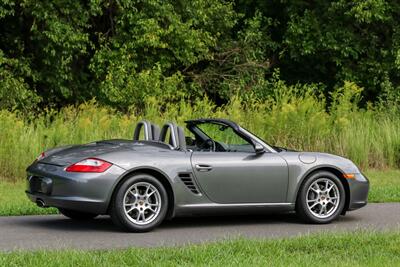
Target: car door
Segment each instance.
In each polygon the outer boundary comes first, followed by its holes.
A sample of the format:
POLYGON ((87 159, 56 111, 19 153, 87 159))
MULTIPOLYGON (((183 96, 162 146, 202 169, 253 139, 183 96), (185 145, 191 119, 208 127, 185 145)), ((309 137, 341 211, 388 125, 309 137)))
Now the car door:
POLYGON ((253 152, 214 152, 194 151, 191 157, 191 161, 195 176, 202 190, 213 202, 220 203, 284 203, 286 199, 288 180, 288 169, 286 161, 276 153, 268 152, 257 154, 253 152))

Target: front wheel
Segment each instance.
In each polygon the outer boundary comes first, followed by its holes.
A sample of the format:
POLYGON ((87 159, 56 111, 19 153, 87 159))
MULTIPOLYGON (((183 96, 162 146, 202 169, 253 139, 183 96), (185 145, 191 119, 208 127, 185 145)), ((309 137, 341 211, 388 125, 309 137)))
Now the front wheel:
POLYGON ((296 212, 301 218, 307 222, 320 224, 329 223, 336 219, 341 213, 344 207, 345 201, 345 191, 342 183, 337 176, 329 172, 323 171, 318 171, 307 178, 301 187, 297 198, 296 207, 296 212))
POLYGON ((132 232, 146 232, 152 230, 163 221, 167 213, 168 201, 167 193, 162 184, 153 176, 146 174, 137 174, 124 181, 118 188, 111 204, 110 215, 114 223, 125 230, 132 232))

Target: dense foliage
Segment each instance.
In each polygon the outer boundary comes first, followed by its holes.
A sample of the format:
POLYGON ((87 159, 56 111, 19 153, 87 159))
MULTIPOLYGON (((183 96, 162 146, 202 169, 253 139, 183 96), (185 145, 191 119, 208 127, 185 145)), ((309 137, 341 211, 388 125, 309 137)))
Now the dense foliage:
POLYGON ((313 84, 315 90, 328 96, 346 80, 354 82, 363 88, 363 103, 380 99, 398 101, 400 81, 400 2, 393 0, 337 0, 333 1, 275 0, 268 1, 260 0, 105 0, 78 1, 64 0, 45 1, 29 0, 3 0, 0 4, 0 108, 26 110, 50 105, 56 107, 78 103, 95 98, 101 103, 125 110, 131 105, 143 106, 145 97, 150 96, 177 102, 182 98, 194 99, 205 94, 217 104, 226 103, 232 96, 253 94, 262 99, 269 97, 273 91, 271 79, 279 78, 290 84, 313 84))

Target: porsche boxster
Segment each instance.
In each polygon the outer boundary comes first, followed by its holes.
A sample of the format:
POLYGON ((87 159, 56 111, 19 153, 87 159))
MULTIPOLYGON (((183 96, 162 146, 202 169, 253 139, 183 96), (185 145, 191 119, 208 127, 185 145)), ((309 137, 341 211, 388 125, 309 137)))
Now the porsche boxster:
POLYGON ((27 196, 40 207, 56 207, 63 215, 76 220, 91 219, 99 215, 109 215, 114 223, 126 231, 141 232, 152 230, 165 219, 180 216, 215 214, 236 214, 261 213, 269 211, 296 212, 300 218, 309 223, 328 223, 349 211, 366 206, 369 187, 368 180, 353 162, 340 156, 324 153, 295 151, 271 145, 244 128, 231 121, 223 119, 197 119, 186 121, 185 129, 173 123, 167 123, 160 128, 149 121, 142 121, 137 124, 131 140, 116 139, 99 141, 81 145, 75 145, 53 148, 42 153, 27 169, 27 196))

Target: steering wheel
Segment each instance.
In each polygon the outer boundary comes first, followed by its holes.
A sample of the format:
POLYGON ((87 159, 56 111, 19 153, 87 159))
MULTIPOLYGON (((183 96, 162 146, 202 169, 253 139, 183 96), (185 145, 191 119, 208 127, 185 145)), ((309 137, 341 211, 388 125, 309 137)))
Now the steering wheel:
POLYGON ((216 145, 214 140, 210 139, 207 139, 199 145, 199 148, 202 149, 209 149, 209 151, 215 151, 216 149, 216 145))

